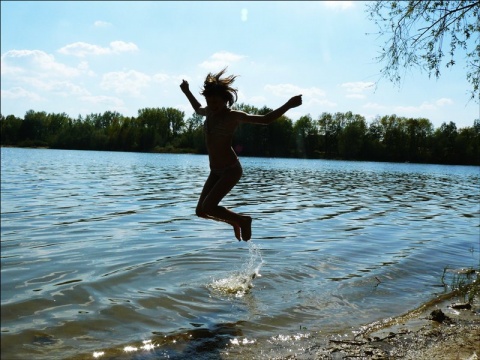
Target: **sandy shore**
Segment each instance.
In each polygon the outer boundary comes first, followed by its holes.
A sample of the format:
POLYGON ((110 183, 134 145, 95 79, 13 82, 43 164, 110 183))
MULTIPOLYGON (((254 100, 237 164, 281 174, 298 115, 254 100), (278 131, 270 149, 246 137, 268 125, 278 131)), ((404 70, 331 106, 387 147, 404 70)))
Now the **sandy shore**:
POLYGON ((431 302, 414 311, 394 319, 389 319, 363 327, 353 334, 351 338, 339 337, 330 339, 327 346, 321 346, 315 351, 310 351, 311 359, 401 359, 424 360, 469 360, 480 359, 480 302, 477 296, 469 308, 458 307, 454 296, 450 295, 431 302))

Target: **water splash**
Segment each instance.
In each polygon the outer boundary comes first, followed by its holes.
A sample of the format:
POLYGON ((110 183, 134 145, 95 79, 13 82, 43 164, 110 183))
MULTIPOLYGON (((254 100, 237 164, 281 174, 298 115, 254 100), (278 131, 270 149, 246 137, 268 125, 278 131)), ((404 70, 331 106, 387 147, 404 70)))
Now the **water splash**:
POLYGON ((252 287, 253 289, 253 281, 256 277, 260 277, 260 269, 263 263, 263 259, 260 250, 252 241, 248 242, 249 253, 248 257, 238 270, 234 270, 233 272, 229 273, 227 277, 219 279, 213 279, 211 283, 207 286, 216 292, 226 295, 232 295, 236 297, 242 297, 249 292, 252 287))

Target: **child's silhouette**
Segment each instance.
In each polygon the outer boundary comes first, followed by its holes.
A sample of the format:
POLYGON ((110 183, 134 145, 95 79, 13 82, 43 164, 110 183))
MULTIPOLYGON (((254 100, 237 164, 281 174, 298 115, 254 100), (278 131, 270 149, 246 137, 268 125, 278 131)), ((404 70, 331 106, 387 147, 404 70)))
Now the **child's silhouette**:
POLYGON ((183 80, 180 87, 187 97, 196 113, 206 117, 204 125, 206 146, 208 152, 211 172, 205 183, 196 208, 196 214, 201 217, 225 222, 232 225, 237 239, 247 241, 251 239, 251 226, 252 220, 250 216, 237 214, 218 204, 225 197, 238 182, 242 175, 242 167, 232 146, 233 135, 239 123, 269 124, 289 110, 302 104, 301 95, 294 96, 279 108, 265 115, 253 115, 240 111, 230 109, 237 99, 237 89, 231 88, 236 76, 230 75, 223 78, 226 68, 216 74, 208 74, 205 80, 202 94, 205 98, 207 105, 203 108, 190 91, 188 82, 183 80))

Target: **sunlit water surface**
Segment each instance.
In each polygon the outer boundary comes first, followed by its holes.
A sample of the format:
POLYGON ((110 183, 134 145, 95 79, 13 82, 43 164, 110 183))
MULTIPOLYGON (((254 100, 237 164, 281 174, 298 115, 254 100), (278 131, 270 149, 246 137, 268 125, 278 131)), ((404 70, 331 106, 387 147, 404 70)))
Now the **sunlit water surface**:
POLYGON ((348 333, 362 325, 404 313, 445 291, 440 282, 444 269, 479 265, 479 167, 283 159, 241 158, 245 176, 224 201, 224 205, 254 218, 252 242, 237 242, 229 225, 194 217, 196 201, 208 172, 208 158, 200 155, 177 155, 1 148, 1 359, 259 359, 297 352, 331 334, 348 333))

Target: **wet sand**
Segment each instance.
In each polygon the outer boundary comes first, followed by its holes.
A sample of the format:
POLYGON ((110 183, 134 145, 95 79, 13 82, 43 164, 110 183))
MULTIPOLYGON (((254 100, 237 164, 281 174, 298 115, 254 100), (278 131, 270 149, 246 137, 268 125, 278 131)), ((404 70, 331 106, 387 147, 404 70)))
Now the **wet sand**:
MULTIPOLYGON (((480 359, 480 302, 478 294, 470 308, 455 308, 459 302, 451 295, 440 298, 422 306, 418 309, 397 318, 384 320, 364 327, 350 337, 332 337, 327 345, 310 352, 311 359, 386 359, 445 360, 469 360, 480 359)), ((306 358, 305 356, 300 356, 293 359, 306 358)), ((283 359, 291 359, 289 356, 283 359)))

